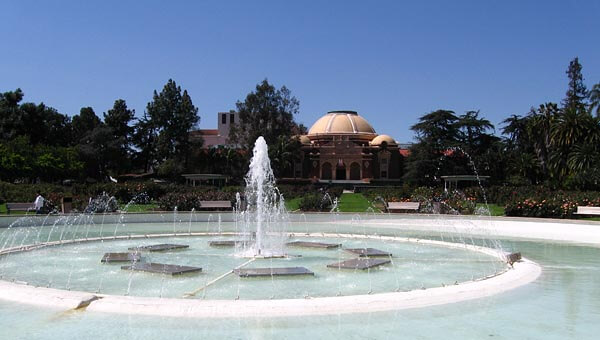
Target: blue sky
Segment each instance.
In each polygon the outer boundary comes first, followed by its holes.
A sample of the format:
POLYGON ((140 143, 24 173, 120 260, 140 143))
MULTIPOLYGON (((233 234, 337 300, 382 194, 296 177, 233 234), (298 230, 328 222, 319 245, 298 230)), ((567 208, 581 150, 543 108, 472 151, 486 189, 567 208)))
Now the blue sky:
POLYGON ((549 101, 559 102, 563 98, 567 83, 565 71, 571 58, 579 56, 588 88, 600 81, 600 1, 478 1, 254 1, 37 1, 0 1, 0 26, 2 41, 0 59, 0 92, 22 88, 28 101, 43 102, 69 115, 77 114, 82 106, 92 106, 99 116, 111 107, 115 99, 122 98, 141 116, 154 90, 160 90, 170 77, 188 91, 201 115, 200 128, 216 128, 216 112, 230 110, 265 77, 276 86, 286 85, 300 101, 300 112, 296 119, 309 127, 320 116, 330 110, 351 109, 357 111, 372 123, 377 132, 391 135, 403 142, 412 140, 413 134, 409 129, 421 115, 440 108, 455 110, 458 114, 477 109, 496 125, 511 114, 524 114, 533 106, 549 101))

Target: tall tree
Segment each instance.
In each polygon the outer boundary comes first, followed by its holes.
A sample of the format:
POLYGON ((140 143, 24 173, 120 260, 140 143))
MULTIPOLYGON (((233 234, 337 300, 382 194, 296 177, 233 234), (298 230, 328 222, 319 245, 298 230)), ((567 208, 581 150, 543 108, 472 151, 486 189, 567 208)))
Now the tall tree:
POLYGON ((564 110, 574 110, 578 112, 585 111, 586 109, 586 104, 585 102, 588 96, 588 92, 584 83, 583 83, 582 66, 579 62, 578 57, 576 57, 570 62, 566 73, 569 79, 568 89, 566 93, 566 97, 562 102, 564 110))
POLYGON ((439 180, 439 175, 445 174, 446 175, 454 173, 454 163, 452 159, 455 154, 446 152, 451 148, 459 145, 457 123, 459 119, 452 110, 437 110, 424 115, 419 118, 419 122, 410 128, 416 133, 417 142, 412 146, 410 155, 407 160, 404 180, 421 185, 435 185, 439 180))
POLYGON ((79 115, 73 116, 72 123, 74 136, 77 141, 81 141, 87 135, 97 127, 103 123, 91 107, 81 107, 79 115))
POLYGON ((19 87, 15 91, 11 91, 0 93, 0 140, 10 140, 21 134, 22 126, 22 112, 19 103, 23 100, 24 94, 19 87))
POLYGON ((457 118, 459 118, 457 122, 458 136, 464 149, 471 154, 478 154, 478 151, 484 151, 490 145, 483 145, 484 143, 489 142, 492 135, 487 133, 488 130, 494 130, 494 126, 489 120, 479 117, 480 111, 469 111, 457 118))
POLYGON ((417 134, 417 140, 422 143, 426 143, 436 150, 441 150, 456 146, 458 137, 458 128, 457 124, 459 119, 452 110, 436 110, 419 118, 419 122, 410 128, 417 134))
POLYGON ((541 104, 537 109, 532 108, 529 114, 528 132, 539 163, 543 174, 547 179, 549 175, 549 161, 552 144, 551 143, 551 130, 554 122, 560 113, 560 111, 557 104, 552 103, 541 104))
POLYGON ((147 113, 144 113, 144 116, 135 123, 132 139, 133 144, 138 150, 135 154, 134 160, 137 166, 143 168, 146 173, 157 165, 156 160, 157 159, 156 152, 156 143, 158 134, 156 129, 148 117, 147 113))
POLYGON ((119 99, 114 102, 113 108, 104 113, 104 122, 106 126, 110 131, 113 141, 113 146, 117 148, 112 153, 111 166, 109 168, 113 173, 118 174, 130 169, 131 165, 131 156, 132 152, 131 145, 134 128, 130 124, 134 119, 135 110, 129 110, 126 103, 123 99, 119 99))
POLYGON ((298 113, 299 109, 299 101, 291 95, 291 91, 284 86, 278 90, 265 79, 255 87, 255 91, 248 94, 243 102, 238 101, 236 104, 239 118, 238 123, 231 128, 229 137, 230 141, 241 146, 246 149, 250 149, 259 136, 263 136, 269 146, 276 145, 279 136, 285 136, 289 139, 295 131, 303 129, 294 122, 294 115, 298 113))
POLYGON ((591 91, 589 92, 590 108, 590 114, 591 112, 592 114, 595 109, 596 116, 600 118, 600 83, 598 83, 593 86, 591 91))
POLYGON ((128 141, 133 133, 133 127, 129 124, 134 120, 135 114, 135 110, 129 110, 126 103, 124 99, 119 99, 114 102, 113 108, 104 113, 104 122, 108 127, 112 129, 114 136, 118 138, 122 138, 128 141))
POLYGON ((526 149, 529 145, 529 137, 528 133, 527 128, 529 121, 529 117, 524 117, 517 115, 513 114, 508 118, 503 121, 504 126, 502 129, 502 133, 506 136, 506 143, 509 150, 522 150, 526 149))
POLYGON ((188 158, 191 145, 188 134, 199 122, 198 109, 193 105, 191 97, 185 89, 182 94, 181 88, 170 78, 160 93, 154 91, 153 100, 148 103, 146 111, 150 123, 157 134, 156 142, 157 158, 161 162, 167 159, 176 159, 183 162, 187 165, 188 158))

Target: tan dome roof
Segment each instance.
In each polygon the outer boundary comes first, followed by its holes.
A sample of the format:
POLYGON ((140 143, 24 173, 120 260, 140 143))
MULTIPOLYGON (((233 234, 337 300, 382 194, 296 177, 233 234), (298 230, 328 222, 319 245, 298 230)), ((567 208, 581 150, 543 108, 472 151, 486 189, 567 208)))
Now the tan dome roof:
POLYGON ((354 111, 331 111, 316 121, 310 129, 308 133, 309 135, 324 134, 375 134, 375 131, 368 122, 354 111))
POLYGON ((380 135, 376 137, 369 143, 374 146, 378 146, 382 144, 384 142, 386 142, 387 145, 397 145, 397 144, 393 138, 391 136, 387 135, 380 135))

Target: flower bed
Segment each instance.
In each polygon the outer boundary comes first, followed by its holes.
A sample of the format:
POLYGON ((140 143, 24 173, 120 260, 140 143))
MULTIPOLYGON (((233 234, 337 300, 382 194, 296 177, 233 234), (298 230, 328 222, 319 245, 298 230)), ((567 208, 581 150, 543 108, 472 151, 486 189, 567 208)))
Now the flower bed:
POLYGON ((572 192, 556 192, 553 197, 544 198, 540 197, 517 200, 508 203, 505 207, 505 212, 507 216, 535 217, 558 218, 577 218, 574 214, 577 210, 577 206, 600 206, 600 193, 596 192, 586 192, 582 193, 572 192))

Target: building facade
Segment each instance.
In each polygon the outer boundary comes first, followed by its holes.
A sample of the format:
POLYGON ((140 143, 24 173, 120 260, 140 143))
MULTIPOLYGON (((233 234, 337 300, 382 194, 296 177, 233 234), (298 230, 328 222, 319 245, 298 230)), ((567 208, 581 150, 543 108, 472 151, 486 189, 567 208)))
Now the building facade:
POLYGON ((237 120, 237 114, 234 110, 229 112, 219 112, 217 117, 218 125, 217 129, 202 129, 190 132, 190 139, 203 139, 203 148, 210 148, 222 146, 229 147, 233 146, 228 143, 229 132, 232 125, 236 124, 237 120))
POLYGON ((299 136, 302 146, 302 157, 294 166, 294 177, 308 178, 324 181, 352 181, 369 182, 373 179, 382 180, 399 180, 402 175, 402 162, 403 156, 397 142, 391 137, 387 135, 378 135, 368 121, 353 111, 330 111, 315 122, 306 135, 299 136))

